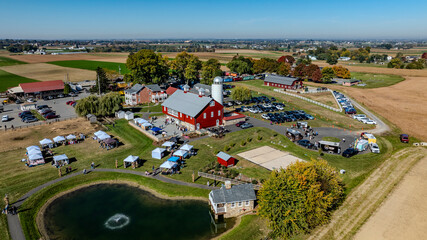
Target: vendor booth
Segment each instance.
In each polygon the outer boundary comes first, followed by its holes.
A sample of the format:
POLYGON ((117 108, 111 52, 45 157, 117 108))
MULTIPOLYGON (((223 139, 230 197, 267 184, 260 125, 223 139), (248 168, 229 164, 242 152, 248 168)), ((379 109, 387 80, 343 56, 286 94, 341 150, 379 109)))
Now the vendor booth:
POLYGON ((27 165, 31 167, 34 166, 38 165, 45 164, 44 158, 42 153, 39 147, 37 146, 31 146, 26 148, 27 152, 26 154, 27 156, 27 165))
POLYGON ((189 156, 187 155, 189 155, 187 151, 182 150, 179 150, 175 151, 172 155, 181 158, 179 159, 183 159, 185 158, 189 156))
POLYGON ((56 167, 61 167, 65 165, 69 164, 69 160, 66 154, 62 154, 62 155, 53 156, 53 158, 52 165, 56 167))
POLYGON ((66 140, 65 137, 61 136, 55 136, 57 137, 53 138, 53 140, 57 146, 63 144, 65 144, 66 140))
POLYGON ((173 146, 175 146, 175 143, 170 141, 167 141, 163 143, 162 146, 165 147, 167 148, 165 149, 170 149, 168 150, 172 149, 173 146))
POLYGON ((77 143, 77 139, 75 135, 71 134, 67 136, 66 137, 67 142, 68 140, 68 144, 75 144, 77 143))
POLYGON ((139 126, 145 130, 150 130, 148 129, 152 128, 153 125, 152 124, 148 122, 145 122, 143 123, 139 126))
POLYGON ((174 156, 170 157, 167 161, 173 162, 177 163, 180 159, 181 158, 177 156, 174 156))
POLYGON ((369 144, 368 140, 362 139, 360 140, 356 140, 354 144, 354 148, 358 150, 359 152, 364 151, 368 148, 369 144))
POLYGON ((53 145, 53 141, 49 139, 46 138, 40 141, 39 142, 41 146, 43 149, 46 148, 51 148, 55 147, 53 145))
POLYGON ((181 145, 180 150, 188 151, 191 151, 193 148, 193 146, 188 144, 186 144, 182 146, 181 145))
POLYGON ((177 163, 169 161, 165 161, 160 167, 162 169, 172 169, 177 167, 177 163))
POLYGON ((303 139, 303 135, 298 130, 292 129, 288 129, 286 133, 286 136, 292 141, 297 141, 303 139))
POLYGON ((138 166, 139 168, 139 157, 137 156, 129 155, 128 157, 124 159, 124 168, 127 168, 128 166, 132 166, 133 169, 137 168, 138 166))
POLYGON ((152 153, 152 158, 156 159, 160 159, 164 157, 166 153, 166 149, 162 148, 157 148, 153 150, 152 153))
POLYGON ((112 138, 107 138, 103 140, 100 143, 102 148, 109 150, 110 149, 114 148, 118 146, 118 141, 112 138))
POLYGON ((104 140, 108 138, 110 138, 112 137, 103 131, 98 131, 93 134, 95 135, 94 139, 100 141, 104 140))
POLYGON ((319 147, 324 151, 331 153, 341 153, 341 148, 339 143, 338 142, 324 141, 319 141, 319 147))
POLYGON ((364 133, 361 134, 361 137, 368 141, 369 145, 371 143, 376 143, 376 137, 372 134, 364 132, 364 133))

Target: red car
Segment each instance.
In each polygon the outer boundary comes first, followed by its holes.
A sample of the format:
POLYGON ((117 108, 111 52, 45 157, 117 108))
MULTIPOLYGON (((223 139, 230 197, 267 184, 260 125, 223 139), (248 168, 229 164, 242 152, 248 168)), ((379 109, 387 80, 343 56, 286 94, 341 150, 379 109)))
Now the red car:
POLYGON ((76 102, 74 101, 67 101, 66 103, 67 105, 71 105, 76 102))
POLYGON ((403 143, 409 143, 409 136, 406 134, 401 134, 400 137, 400 141, 403 143))
POLYGON ((60 116, 55 114, 56 113, 50 112, 52 113, 49 113, 44 116, 46 119, 50 119, 57 118, 60 116))
POLYGON ((245 121, 241 121, 235 124, 238 128, 239 127, 243 124, 247 122, 245 121))

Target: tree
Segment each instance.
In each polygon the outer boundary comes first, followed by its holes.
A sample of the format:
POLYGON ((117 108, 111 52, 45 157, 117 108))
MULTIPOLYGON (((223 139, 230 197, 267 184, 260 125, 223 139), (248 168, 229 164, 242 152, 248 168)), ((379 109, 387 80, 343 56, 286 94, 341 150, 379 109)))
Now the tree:
POLYGON ((322 81, 323 83, 327 83, 331 82, 331 80, 335 77, 335 73, 333 69, 330 67, 324 67, 322 70, 322 81))
POLYGON ((337 77, 346 79, 350 79, 351 77, 350 71, 346 68, 342 66, 333 66, 332 68, 334 72, 337 77))
POLYGON ((231 72, 235 72, 241 74, 246 74, 244 73, 251 74, 253 71, 253 63, 251 59, 249 58, 245 58, 242 56, 234 56, 232 60, 226 65, 230 70, 231 72))
POLYGON ((426 64, 426 60, 421 58, 417 60, 410 63, 405 67, 408 69, 422 69, 424 68, 426 64))
POLYGON ((98 97, 94 95, 91 95, 87 97, 79 100, 78 100, 76 105, 75 107, 76 113, 80 116, 85 116, 88 114, 98 115, 97 113, 99 105, 99 99, 98 97))
POLYGON ((395 69, 403 68, 404 66, 404 65, 401 59, 396 57, 397 58, 393 58, 392 61, 391 59, 387 66, 389 68, 397 68, 395 69))
POLYGON ((293 65, 295 62, 295 58, 289 55, 285 55, 287 56, 281 56, 277 61, 280 63, 284 62, 285 63, 289 63, 287 64, 293 65))
POLYGON ((188 54, 187 52, 181 52, 181 53, 177 55, 175 59, 171 62, 171 66, 177 75, 179 79, 184 80, 197 80, 199 70, 201 70, 202 66, 202 64, 198 57, 192 54, 188 54))
POLYGON ((330 64, 330 65, 334 65, 338 63, 338 61, 337 57, 332 55, 328 55, 327 60, 326 58, 326 62, 330 64))
POLYGON ((205 84, 210 85, 212 84, 213 80, 216 76, 221 76, 222 74, 221 66, 218 60, 216 59, 209 59, 209 60, 203 63, 202 66, 202 70, 201 74, 202 76, 201 83, 205 84))
POLYGON ((305 66, 307 65, 303 64, 300 64, 296 66, 293 71, 292 74, 294 77, 298 77, 303 78, 305 75, 305 66))
POLYGON ((268 58, 261 58, 260 60, 256 60, 254 63, 253 68, 254 73, 262 73, 266 72, 271 73, 276 72, 278 67, 278 62, 272 59, 268 58))
POLYGON ((258 193, 259 203, 259 215, 268 220, 271 232, 273 238, 287 239, 294 235, 307 233, 316 226, 326 223, 330 216, 332 210, 340 204, 344 197, 344 190, 342 181, 337 171, 324 160, 313 160, 310 162, 297 162, 289 166, 285 169, 276 170, 271 173, 271 177, 265 182, 258 193))
POLYGON ((252 98, 252 94, 251 90, 245 87, 239 87, 241 86, 234 88, 231 94, 232 99, 236 100, 237 101, 244 101, 249 100, 252 98))
POLYGON ((320 70, 320 68, 315 64, 310 64, 306 66, 305 65, 303 72, 304 72, 304 76, 302 76, 306 79, 310 79, 317 70, 321 71, 320 70))
POLYGON ((63 93, 65 94, 69 94, 71 92, 71 88, 69 84, 64 84, 64 89, 63 93))
POLYGON ((92 90, 92 92, 100 93, 104 93, 107 89, 109 85, 109 81, 103 68, 97 67, 96 72, 97 73, 96 84, 91 90, 92 90), (100 92, 99 90, 100 87, 100 92))
POLYGON ((281 75, 286 76, 290 74, 291 69, 291 65, 288 63, 284 62, 280 62, 279 67, 278 65, 277 73, 281 75))
POLYGON ((98 116, 111 116, 117 111, 121 109, 121 105, 124 100, 120 97, 120 93, 112 92, 100 97, 95 96, 97 95, 91 95, 78 101, 75 109, 77 114, 81 116, 85 116, 88 114, 92 114, 98 116))
POLYGON ((320 70, 320 68, 319 68, 317 69, 313 72, 313 73, 311 77, 312 81, 317 82, 321 82, 322 78, 322 74, 320 70))
POLYGON ((427 59, 427 52, 424 52, 421 57, 421 58, 426 59, 427 59))
POLYGON ((296 62, 297 65, 304 64, 302 65, 307 65, 311 64, 312 60, 307 56, 307 58, 298 58, 298 60, 296 62))
POLYGON ((115 70, 114 70, 103 68, 104 71, 106 75, 107 79, 112 80, 114 80, 120 77, 119 73, 115 70))
POLYGON ((153 50, 144 49, 135 53, 131 53, 128 57, 126 63, 126 67, 129 69, 130 73, 125 75, 125 80, 129 82, 138 83, 160 83, 165 82, 168 78, 168 71, 167 58, 164 58, 160 53, 156 54, 153 50))

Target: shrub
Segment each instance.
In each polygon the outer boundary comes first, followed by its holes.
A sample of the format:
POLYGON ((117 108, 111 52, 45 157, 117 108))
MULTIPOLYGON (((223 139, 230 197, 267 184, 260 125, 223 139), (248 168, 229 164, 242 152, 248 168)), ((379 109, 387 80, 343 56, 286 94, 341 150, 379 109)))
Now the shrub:
POLYGON ((247 140, 247 141, 249 144, 252 140, 252 138, 248 137, 247 140))
POLYGON ((252 182, 252 184, 258 184, 258 181, 255 179, 253 179, 252 182))
POLYGON ((242 140, 241 145, 241 146, 245 146, 246 145, 246 141, 242 140))
POLYGON ((257 138, 258 141, 261 141, 262 140, 262 136, 259 135, 257 138))
POLYGON ((239 174, 236 170, 232 169, 231 168, 229 172, 231 176, 231 178, 234 178, 238 176, 239 174))
POLYGON ((230 150, 229 146, 224 146, 223 151, 226 152, 230 150))

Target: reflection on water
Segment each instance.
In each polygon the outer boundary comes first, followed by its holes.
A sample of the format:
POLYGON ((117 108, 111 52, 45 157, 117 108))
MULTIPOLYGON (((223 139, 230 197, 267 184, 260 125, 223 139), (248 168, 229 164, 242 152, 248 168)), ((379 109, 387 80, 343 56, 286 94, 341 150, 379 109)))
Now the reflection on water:
MULTIPOLYGON (((78 190, 65 195, 53 201, 46 209, 45 216, 46 231, 51 239, 84 239, 99 240, 124 239, 209 239, 223 231, 219 231, 215 234, 211 230, 211 218, 209 212, 209 206, 207 202, 195 200, 171 200, 158 198, 149 192, 123 184, 99 184, 78 190)), ((234 220, 227 224, 227 229, 232 228, 234 220)))

